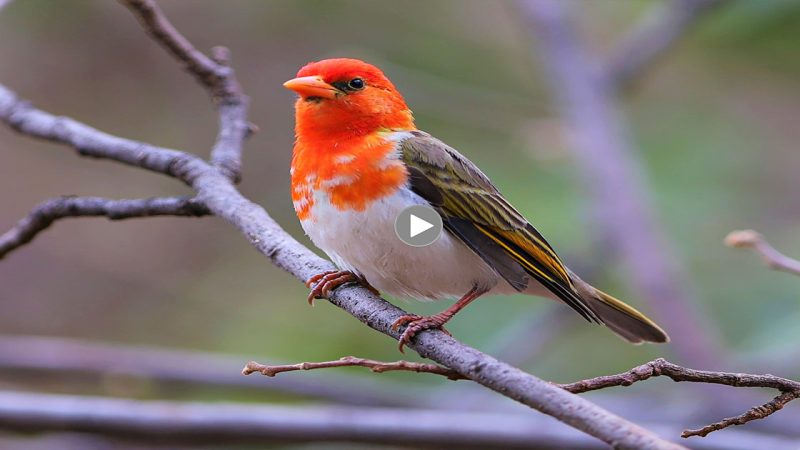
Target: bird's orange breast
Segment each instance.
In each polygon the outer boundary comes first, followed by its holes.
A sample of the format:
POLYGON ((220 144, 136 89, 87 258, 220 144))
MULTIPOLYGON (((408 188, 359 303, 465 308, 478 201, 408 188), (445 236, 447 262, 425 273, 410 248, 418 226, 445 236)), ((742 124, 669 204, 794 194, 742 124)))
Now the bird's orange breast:
POLYGON ((395 192, 407 182, 408 176, 405 166, 395 155, 396 143, 379 134, 334 142, 309 142, 299 139, 295 146, 291 172, 292 198, 296 212, 301 221, 312 219, 315 202, 327 202, 338 210, 348 210, 363 211, 371 202, 395 192))

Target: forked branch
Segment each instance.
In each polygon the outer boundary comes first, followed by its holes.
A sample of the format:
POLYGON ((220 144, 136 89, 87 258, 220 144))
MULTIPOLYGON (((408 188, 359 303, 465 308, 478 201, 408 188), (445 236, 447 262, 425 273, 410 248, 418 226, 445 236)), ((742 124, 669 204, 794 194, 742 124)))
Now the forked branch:
POLYGON ((169 21, 155 2, 151 0, 121 0, 135 15, 146 32, 158 43, 174 56, 195 79, 203 85, 212 96, 218 111, 220 127, 216 142, 211 152, 211 162, 236 183, 241 179, 241 158, 243 142, 250 133, 255 131, 256 127, 247 121, 248 99, 243 93, 241 88, 230 65, 230 53, 226 47, 216 47, 212 49, 212 57, 207 56, 195 48, 169 21))
POLYGON ((780 394, 769 402, 752 408, 743 414, 711 424, 696 430, 686 430, 682 433, 682 437, 699 436, 703 437, 714 431, 720 430, 732 425, 741 425, 754 420, 765 418, 781 409, 788 402, 800 397, 800 382, 767 374, 763 375, 696 370, 683 367, 660 358, 619 374, 603 376, 572 383, 560 385, 564 389, 574 393, 581 393, 616 386, 625 386, 654 377, 665 376, 677 382, 689 382, 717 384, 738 387, 751 387, 770 388, 779 390, 780 394))
MULTIPOLYGON (((734 425, 742 425, 751 421, 765 418, 783 408, 786 404, 800 396, 800 382, 771 375, 757 375, 738 373, 706 371, 686 368, 660 358, 622 373, 597 377, 570 383, 556 385, 565 390, 576 394, 613 387, 626 386, 655 377, 665 376, 677 382, 691 382, 717 384, 738 387, 753 387, 779 389, 780 394, 767 403, 754 407, 742 414, 722 420, 695 430, 685 430, 681 437, 705 436, 712 432, 734 425)), ((280 373, 301 370, 310 370, 349 366, 368 367, 372 372, 381 373, 391 371, 410 371, 444 376, 454 381, 468 378, 455 371, 439 365, 405 361, 385 362, 347 356, 338 360, 321 362, 306 362, 290 365, 265 365, 250 361, 243 370, 243 374, 247 375, 258 372, 266 376, 273 377, 280 373)))

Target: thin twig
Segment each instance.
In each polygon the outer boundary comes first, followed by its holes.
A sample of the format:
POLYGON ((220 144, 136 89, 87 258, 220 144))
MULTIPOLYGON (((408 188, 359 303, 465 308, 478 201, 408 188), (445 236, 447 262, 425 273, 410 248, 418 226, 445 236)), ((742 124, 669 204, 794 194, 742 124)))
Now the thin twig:
POLYGON ((356 366, 369 368, 372 372, 379 373, 390 371, 406 371, 441 375, 451 380, 461 380, 467 378, 453 370, 436 364, 412 362, 401 360, 393 362, 384 362, 350 356, 346 356, 337 360, 321 362, 308 362, 286 365, 265 365, 252 361, 247 364, 242 371, 243 375, 249 375, 257 372, 269 377, 273 377, 280 373, 301 370, 310 370, 327 368, 356 366))
POLYGON ((111 220, 116 220, 157 216, 184 216, 199 217, 209 214, 208 209, 191 197, 169 197, 138 199, 126 199, 118 200, 95 197, 61 197, 44 201, 35 208, 12 228, 0 236, 0 259, 13 250, 29 242, 37 235, 49 227, 54 221, 65 218, 74 217, 104 216, 111 220))
POLYGON ((771 401, 759 406, 755 406, 743 414, 733 417, 724 419, 718 422, 713 423, 698 429, 683 431, 681 435, 684 438, 695 436, 704 437, 712 432, 726 428, 733 425, 742 425, 753 420, 763 419, 783 408, 789 402, 800 397, 800 391, 785 391, 778 395, 771 401))
POLYGON ((670 0, 652 7, 646 14, 621 41, 612 52, 604 74, 608 85, 620 90, 631 86, 656 66, 656 62, 663 58, 677 43, 688 35, 692 28, 711 12, 729 1, 725 0, 670 0))
POLYGON ((680 366, 659 358, 620 374, 603 376, 558 386, 573 393, 581 393, 616 386, 629 386, 637 382, 646 380, 652 377, 665 376, 677 382, 687 382, 708 383, 739 387, 757 387, 777 389, 782 393, 771 401, 759 406, 754 407, 739 416, 725 419, 697 430, 687 430, 682 433, 682 437, 705 436, 714 431, 720 430, 732 425, 741 425, 751 421, 765 418, 779 410, 788 402, 800 397, 800 382, 767 374, 763 375, 695 370, 680 366))
MULTIPOLYGON (((689 382, 717 384, 738 387, 756 387, 777 389, 782 392, 774 399, 762 405, 754 407, 739 416, 728 418, 697 430, 685 430, 681 437, 705 436, 712 432, 734 425, 742 425, 751 421, 765 418, 781 409, 784 405, 800 396, 800 382, 771 375, 757 375, 738 373, 706 371, 686 368, 660 358, 619 374, 602 376, 571 383, 553 384, 571 393, 578 394, 613 387, 626 386, 655 377, 665 376, 677 382, 689 382)), ((452 380, 468 379, 452 369, 435 364, 429 364, 406 361, 384 362, 351 356, 347 356, 337 360, 320 362, 306 362, 288 365, 265 365, 250 361, 242 371, 245 376, 256 372, 271 377, 283 372, 357 366, 369 368, 373 372, 380 373, 390 371, 410 371, 440 375, 452 380)))
POLYGON ((772 269, 800 275, 800 261, 784 255, 769 244, 763 235, 753 230, 738 230, 728 234, 725 239, 725 244, 730 247, 737 248, 748 248, 752 249, 760 255, 767 266, 772 269))
POLYGON ((249 134, 258 128, 247 122, 248 98, 244 95, 230 63, 230 51, 224 47, 214 47, 210 58, 195 48, 170 22, 156 3, 151 0, 121 0, 136 16, 144 29, 152 38, 184 64, 185 69, 191 74, 208 90, 215 102, 219 116, 220 127, 216 142, 211 150, 211 162, 221 169, 223 173, 235 182, 240 182, 242 146, 249 134))
POLYGON ((615 386, 629 386, 637 382, 646 380, 653 377, 665 376, 677 382, 689 382, 708 383, 739 387, 757 387, 777 389, 783 391, 800 391, 800 382, 767 374, 763 375, 699 370, 686 368, 670 362, 661 358, 659 358, 622 373, 592 378, 573 383, 564 384, 560 387, 574 393, 582 393, 615 386))
POLYGON ((213 90, 215 95, 224 98, 236 94, 226 90, 234 87, 224 84, 224 80, 229 74, 230 69, 213 60, 195 48, 169 21, 155 2, 150 0, 121 0, 137 17, 145 31, 157 42, 165 48, 179 61, 184 65, 185 69, 207 88, 213 90))

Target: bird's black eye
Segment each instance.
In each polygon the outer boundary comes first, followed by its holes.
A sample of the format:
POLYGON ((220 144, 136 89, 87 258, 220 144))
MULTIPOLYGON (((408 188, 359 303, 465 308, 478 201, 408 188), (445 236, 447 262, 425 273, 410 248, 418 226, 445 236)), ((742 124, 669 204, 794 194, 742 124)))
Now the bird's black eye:
POLYGON ((349 89, 354 90, 360 90, 364 88, 365 87, 365 83, 363 79, 359 78, 355 78, 351 80, 350 80, 347 85, 349 89))
POLYGON ((335 88, 347 94, 355 92, 364 89, 366 85, 365 81, 361 78, 356 77, 348 81, 342 80, 331 83, 335 88))

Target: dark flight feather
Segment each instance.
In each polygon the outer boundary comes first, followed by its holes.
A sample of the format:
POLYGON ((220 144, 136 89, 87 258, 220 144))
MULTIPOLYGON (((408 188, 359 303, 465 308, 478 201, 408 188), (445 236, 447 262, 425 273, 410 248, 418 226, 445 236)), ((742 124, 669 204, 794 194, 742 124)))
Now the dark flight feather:
POLYGON ((596 313, 576 291, 566 268, 552 248, 535 228, 514 208, 505 200, 497 189, 476 166, 449 146, 423 132, 415 131, 412 136, 400 142, 402 158, 409 171, 411 189, 429 202, 440 214, 447 230, 467 245, 516 289, 522 291, 527 285, 531 276, 589 321, 602 322, 596 313))

